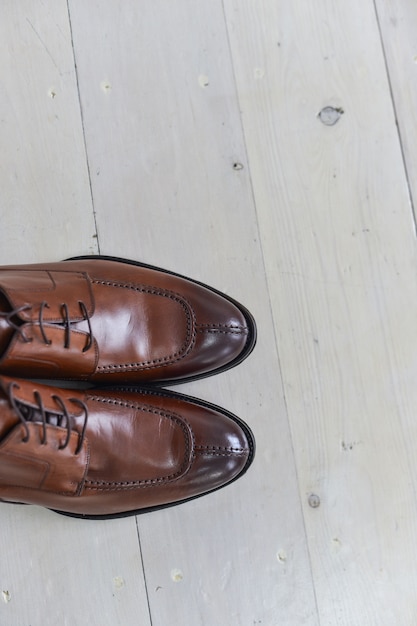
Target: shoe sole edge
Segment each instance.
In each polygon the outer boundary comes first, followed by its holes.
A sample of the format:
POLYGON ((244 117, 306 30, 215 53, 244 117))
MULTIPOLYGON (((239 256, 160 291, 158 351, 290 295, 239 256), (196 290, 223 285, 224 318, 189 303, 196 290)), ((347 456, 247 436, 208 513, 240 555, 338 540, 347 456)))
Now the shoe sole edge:
POLYGON ((256 446, 255 438, 251 429, 245 421, 226 409, 212 403, 206 402, 198 398, 169 390, 165 393, 163 388, 156 388, 151 386, 131 387, 117 386, 110 388, 106 388, 110 391, 116 391, 142 393, 155 396, 170 397, 174 396, 184 401, 213 409, 221 413, 236 423, 244 432, 249 444, 249 454, 245 465, 239 473, 229 481, 208 491, 180 500, 144 508, 133 510, 123 511, 115 513, 94 515, 90 514, 75 513, 51 509, 50 510, 59 514, 79 519, 92 520, 104 520, 117 519, 144 514, 168 508, 186 503, 206 495, 211 494, 231 484, 243 476, 252 464, 255 456, 256 446))
MULTIPOLYGON (((242 314, 245 318, 249 331, 246 343, 240 354, 234 359, 228 363, 215 369, 205 373, 178 378, 156 381, 155 384, 167 386, 191 382, 222 373, 237 366, 245 360, 251 353, 256 345, 257 337, 257 331, 255 319, 248 309, 235 299, 211 286, 199 281, 178 273, 155 266, 141 262, 112 256, 102 255, 83 255, 81 256, 71 257, 62 261, 104 260, 132 265, 165 273, 188 281, 195 284, 203 287, 224 298, 234 305, 242 314)), ((100 383, 104 385, 113 384, 109 380, 109 383, 100 383)))

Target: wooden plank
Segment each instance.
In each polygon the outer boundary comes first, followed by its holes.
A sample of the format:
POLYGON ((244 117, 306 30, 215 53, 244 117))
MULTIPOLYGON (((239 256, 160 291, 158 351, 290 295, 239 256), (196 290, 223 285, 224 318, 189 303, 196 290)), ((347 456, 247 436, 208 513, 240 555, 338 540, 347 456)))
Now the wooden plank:
POLYGON ((1 260, 3 264, 65 258, 84 250, 94 253, 97 247, 82 128, 66 1, 36 3, 25 0, 18 3, 4 2, 0 9, 0 38, 2 42, 0 92, 0 124, 2 143, 2 155, 0 161, 0 183, 2 191, 1 221, 2 225, 1 260))
POLYGON ((70 2, 72 24, 93 190, 102 252, 134 258, 185 273, 228 292, 252 309, 261 332, 255 353, 237 369, 209 379, 182 386, 183 391, 227 407, 248 421, 259 443, 256 461, 245 477, 228 488, 185 505, 138 518, 152 621, 154 625, 184 624, 315 624, 316 610, 279 369, 255 211, 221 1, 157 1, 149 3, 70 2))
MULTIPOLYGON (((1 260, 3 264, 57 259, 82 252, 95 252, 97 247, 82 128, 66 1, 49 0, 41 3, 24 1, 2 3, 0 10, 0 36, 2 44, 0 90, 0 125, 2 136, 2 155, 0 163, 0 182, 2 191, 1 260)), ((0 541, 0 623, 9 626, 54 626, 65 623, 71 626, 129 624, 134 616, 141 625, 150 624, 135 519, 99 523, 70 519, 39 508, 1 504, 0 509, 1 528, 0 541)))
POLYGON ((416 401, 415 312, 417 308, 416 253, 413 221, 373 2, 302 2, 281 4, 272 1, 224 0, 271 297, 280 358, 321 624, 410 624, 415 621, 416 548, 416 401), (317 114, 328 105, 339 119, 332 127, 323 124, 317 114))
POLYGON ((377 1, 376 5, 378 18, 393 97, 393 101, 408 178, 411 196, 414 206, 414 214, 417 197, 417 161, 415 148, 417 140, 417 81, 416 77, 417 65, 417 48, 415 35, 417 22, 417 5, 410 0, 399 2, 395 0, 390 0, 388 3, 377 1))
POLYGON ((112 626, 116 624, 150 624, 142 567, 134 518, 101 522, 76 520, 36 507, 1 505, 2 532, 0 538, 0 623, 10 626, 55 626, 59 624, 67 626, 112 626))

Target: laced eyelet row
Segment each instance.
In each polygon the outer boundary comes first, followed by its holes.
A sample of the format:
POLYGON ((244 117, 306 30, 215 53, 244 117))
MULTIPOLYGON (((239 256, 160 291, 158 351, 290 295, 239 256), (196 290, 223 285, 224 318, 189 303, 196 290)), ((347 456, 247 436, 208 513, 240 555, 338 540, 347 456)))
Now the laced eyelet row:
MULTIPOLYGON (((0 312, 0 317, 4 318, 11 328, 17 332, 25 343, 33 342, 33 338, 27 337, 24 330, 22 323, 19 324, 12 320, 22 312, 32 310, 33 305, 25 305, 8 312, 0 312)), ((69 350, 71 339, 71 328, 72 324, 69 313, 68 305, 64 302, 61 306, 61 313, 63 318, 63 322, 65 334, 64 339, 64 348, 69 350)), ((86 353, 92 346, 94 341, 90 317, 86 306, 83 301, 77 301, 82 315, 82 320, 87 322, 88 328, 88 337, 87 342, 82 351, 86 353)), ((42 301, 40 305, 39 312, 38 321, 42 339, 46 345, 51 345, 52 341, 48 337, 45 329, 44 310, 51 308, 46 301, 42 301)))
MULTIPOLYGON (((64 402, 61 397, 56 394, 50 396, 59 409, 55 412, 46 412, 41 394, 37 391, 34 391, 34 398, 41 416, 42 429, 41 444, 47 445, 47 425, 51 424, 48 421, 52 415, 57 421, 57 427, 66 427, 66 437, 64 443, 59 446, 60 451, 68 446, 73 428, 72 419, 64 402)), ((33 421, 30 414, 25 416, 22 411, 19 400, 17 400, 14 394, 14 389, 20 389, 20 387, 15 381, 8 384, 8 394, 10 402, 25 430, 25 434, 21 441, 28 442, 30 438, 30 431, 28 426, 28 422, 33 421)), ((69 401, 80 407, 84 413, 84 421, 81 433, 78 433, 78 443, 74 454, 78 455, 81 450, 85 436, 88 417, 88 410, 86 404, 81 400, 77 398, 69 398, 69 401)))

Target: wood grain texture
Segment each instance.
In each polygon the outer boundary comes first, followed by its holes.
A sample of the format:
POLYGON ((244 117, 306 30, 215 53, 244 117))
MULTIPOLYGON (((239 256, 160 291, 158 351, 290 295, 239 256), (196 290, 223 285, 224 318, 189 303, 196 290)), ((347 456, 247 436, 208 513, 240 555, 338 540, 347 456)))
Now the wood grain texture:
POLYGON ((58 260, 83 250, 95 253, 97 247, 76 80, 67 6, 64 0, 44 3, 25 1, 17 3, 3 2, 0 8, 0 36, 2 48, 0 63, 0 128, 2 144, 2 155, 0 161, 0 182, 2 193, 2 205, 0 211, 2 225, 1 260, 2 264, 40 260, 58 260))
MULTIPOLYGON (((2 154, 0 162, 0 181, 2 192, 0 254, 2 264, 59 259, 73 254, 97 251, 95 231, 67 7, 66 2, 4 2, 0 9, 0 32, 2 44, 0 90, 0 123, 2 142, 2 154)), ((135 520, 85 524, 38 508, 3 504, 0 508, 0 623, 9 626, 55 626, 60 623, 74 626, 128 624, 133 614, 143 625, 150 623, 135 520)))
POLYGON ((101 0, 84 3, 72 0, 70 5, 88 152, 102 250, 117 255, 123 254, 194 275, 225 289, 236 283, 235 276, 250 270, 253 253, 259 249, 255 214, 246 208, 251 202, 251 194, 240 127, 240 121, 221 5, 217 0, 206 7, 204 2, 179 1, 172 10, 166 0, 149 3, 107 3, 101 0), (192 256, 192 267, 187 259, 192 256))
POLYGON ((412 1, 278 2, 271 0, 155 0, 151 2, 88 0, 4 1, 0 10, 1 59, 0 96, 2 223, 0 234, 1 263, 38 261, 97 252, 137 259, 183 273, 217 287, 246 304, 258 321, 259 341, 251 358, 227 373, 181 386, 180 391, 224 406, 249 422, 257 441, 256 461, 244 477, 223 490, 180 506, 131 519, 85 523, 35 507, 0 505, 0 624, 10 626, 164 626, 175 623, 184 626, 317 626, 415 626, 417 465, 415 408, 417 404, 415 330, 417 306, 417 257, 412 199, 417 196, 415 42, 416 11, 412 1))
POLYGON ((413 222, 380 39, 373 4, 296 3, 282 7, 270 2, 229 2, 225 3, 251 172, 275 322, 285 392, 291 428, 321 624, 412 624, 415 617, 414 581, 416 576, 415 548, 416 482, 415 425, 416 386, 415 314, 417 307, 416 274, 416 246, 413 222), (327 105, 344 112, 335 126, 323 125, 317 115, 327 105), (314 509, 308 503, 308 494, 318 495, 322 504, 314 509))
POLYGON ((225 374, 182 387, 182 391, 225 406, 247 420, 254 431, 259 451, 250 472, 233 486, 183 506, 138 519, 152 622, 156 624, 179 623, 189 626, 200 624, 314 623, 316 611, 285 406, 283 398, 262 255, 222 3, 182 0, 174 4, 160 0, 139 5, 70 2, 71 16, 89 161, 93 172, 92 183, 101 251, 136 258, 181 272, 208 283, 244 302, 257 318, 260 334, 254 354, 241 366, 225 374), (304 600, 290 593, 288 589, 298 589, 304 600), (183 572, 177 582, 176 570, 183 572))
POLYGON ((395 0, 389 2, 376 2, 377 17, 382 39, 383 48, 392 92, 393 105, 397 121, 411 198, 415 216, 415 204, 417 197, 417 161, 415 148, 417 140, 417 44, 415 36, 417 21, 417 5, 410 0, 399 2, 395 0))
POLYGON ((10 626, 55 626, 59 624, 71 626, 130 624, 150 624, 135 519, 85 523, 37 507, 7 505, 3 504, 0 511, 2 530, 0 537, 0 623, 10 626))

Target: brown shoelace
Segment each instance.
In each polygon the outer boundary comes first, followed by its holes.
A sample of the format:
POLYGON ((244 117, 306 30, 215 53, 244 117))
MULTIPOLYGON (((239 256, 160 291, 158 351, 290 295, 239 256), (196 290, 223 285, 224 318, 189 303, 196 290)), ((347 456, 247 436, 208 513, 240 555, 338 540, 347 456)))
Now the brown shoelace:
MULTIPOLYGON (((4 318, 11 328, 18 332, 24 342, 28 343, 34 340, 26 336, 22 323, 19 324, 13 321, 13 318, 23 311, 31 310, 33 307, 30 305, 25 305, 8 312, 0 312, 0 317, 4 318)), ((68 305, 64 303, 61 306, 61 310, 65 332, 64 348, 70 348, 71 328, 71 323, 69 316, 68 305)), ((91 348, 93 344, 93 336, 90 318, 86 305, 81 301, 78 302, 81 312, 83 321, 86 321, 88 325, 88 340, 82 351, 85 352, 91 348)), ((43 301, 40 305, 38 321, 43 341, 49 346, 52 342, 48 338, 45 330, 43 317, 45 308, 50 308, 47 302, 43 301)))
MULTIPOLYGON (((59 450, 67 447, 70 440, 71 431, 74 430, 71 417, 65 404, 61 397, 55 394, 51 397, 58 407, 58 411, 46 411, 43 402, 41 395, 38 391, 34 391, 34 398, 41 417, 42 427, 42 435, 41 444, 47 444, 47 425, 51 425, 59 427, 65 427, 67 431, 65 440, 63 444, 59 446, 59 450)), ((27 423, 40 421, 36 419, 36 409, 17 399, 14 394, 14 389, 20 389, 19 385, 15 382, 11 382, 8 386, 8 393, 10 402, 25 430, 25 435, 21 441, 25 442, 29 441, 30 435, 29 429, 27 423)), ((75 455, 79 454, 82 447, 85 435, 88 418, 88 410, 86 404, 81 400, 77 398, 69 398, 69 401, 81 407, 84 413, 84 421, 81 433, 78 433, 78 443, 75 451, 75 455)))

